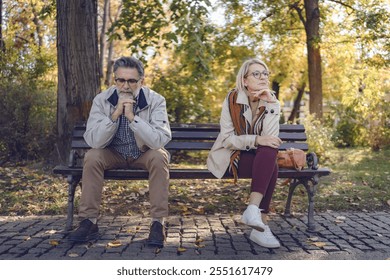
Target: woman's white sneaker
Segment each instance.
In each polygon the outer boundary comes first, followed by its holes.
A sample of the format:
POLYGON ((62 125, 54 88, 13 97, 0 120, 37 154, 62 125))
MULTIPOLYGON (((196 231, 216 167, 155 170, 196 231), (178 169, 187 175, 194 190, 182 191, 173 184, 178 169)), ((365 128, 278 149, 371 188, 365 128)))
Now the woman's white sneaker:
POLYGON ((272 233, 268 225, 265 225, 265 229, 264 232, 261 232, 256 230, 252 230, 249 239, 261 246, 268 248, 278 248, 280 247, 280 243, 272 233))
POLYGON ((262 222, 261 215, 261 211, 256 205, 250 204, 244 212, 239 223, 244 224, 257 230, 263 232, 265 229, 266 225, 262 222))

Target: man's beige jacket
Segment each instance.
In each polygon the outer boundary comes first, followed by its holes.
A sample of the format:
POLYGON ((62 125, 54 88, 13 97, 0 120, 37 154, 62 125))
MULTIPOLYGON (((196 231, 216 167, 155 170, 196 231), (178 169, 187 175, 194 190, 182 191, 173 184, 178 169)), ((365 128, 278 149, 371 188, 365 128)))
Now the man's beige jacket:
MULTIPOLYGON (((166 109, 166 102, 164 97, 146 87, 142 87, 138 95, 138 107, 137 107, 134 120, 130 123, 130 127, 134 133, 137 145, 142 152, 144 152, 149 149, 156 149, 163 148, 171 139, 171 132, 166 109)), ((105 148, 110 144, 119 126, 119 119, 115 122, 111 121, 111 116, 116 108, 118 101, 118 95, 115 85, 97 95, 94 99, 93 103, 87 123, 86 131, 84 134, 84 138, 88 145, 94 148, 105 148)))

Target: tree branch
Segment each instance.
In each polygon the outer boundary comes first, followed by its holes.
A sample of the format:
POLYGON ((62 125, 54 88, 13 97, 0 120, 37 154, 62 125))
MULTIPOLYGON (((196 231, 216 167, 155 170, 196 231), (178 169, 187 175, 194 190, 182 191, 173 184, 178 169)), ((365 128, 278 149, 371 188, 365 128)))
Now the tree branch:
POLYGON ((303 16, 302 12, 302 8, 299 7, 299 3, 298 1, 294 3, 288 6, 296 11, 301 21, 306 28, 306 21, 304 17, 303 16))
POLYGON ((347 4, 342 2, 343 1, 333 0, 328 0, 328 1, 336 3, 348 8, 354 11, 358 11, 356 9, 351 6, 347 4))

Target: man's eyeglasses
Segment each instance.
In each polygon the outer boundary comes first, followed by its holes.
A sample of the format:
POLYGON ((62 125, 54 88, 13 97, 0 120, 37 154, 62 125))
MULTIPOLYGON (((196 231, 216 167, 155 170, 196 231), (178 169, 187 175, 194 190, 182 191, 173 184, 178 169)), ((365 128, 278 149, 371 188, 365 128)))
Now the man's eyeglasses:
POLYGON ((121 78, 115 78, 115 82, 119 85, 117 86, 123 86, 126 82, 129 85, 135 84, 139 82, 142 79, 135 80, 137 79, 128 79, 128 80, 121 78))
POLYGON ((255 71, 251 73, 250 73, 245 76, 245 78, 249 76, 249 75, 253 75, 253 77, 257 79, 261 79, 263 77, 268 78, 270 74, 270 72, 269 71, 265 71, 261 72, 259 71, 255 71))

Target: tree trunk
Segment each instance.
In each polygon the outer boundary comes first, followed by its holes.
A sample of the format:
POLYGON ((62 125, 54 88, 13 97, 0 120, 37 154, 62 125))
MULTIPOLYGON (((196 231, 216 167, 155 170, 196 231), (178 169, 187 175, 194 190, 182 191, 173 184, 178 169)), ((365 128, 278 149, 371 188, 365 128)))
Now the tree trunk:
POLYGON ((61 161, 66 161, 70 146, 71 134, 74 124, 79 121, 86 121, 88 117, 93 98, 100 91, 98 51, 97 30, 97 0, 70 0, 66 1, 57 1, 57 44, 58 66, 57 121, 58 150, 61 161))
POLYGON ((316 118, 322 119, 323 115, 322 106, 323 108, 322 83, 321 61, 320 46, 320 36, 319 31, 320 17, 320 13, 318 4, 319 0, 305 0, 304 3, 306 15, 306 23, 305 25, 307 41, 308 61, 309 84, 310 94, 309 110, 311 114, 315 114, 316 118))
POLYGON ((100 47, 99 66, 99 71, 100 77, 103 77, 104 58, 105 54, 106 44, 106 30, 108 15, 110 3, 110 0, 104 0, 103 14, 102 19, 102 26, 100 36, 100 47))
MULTIPOLYGON (((114 62, 112 58, 113 53, 114 41, 110 39, 109 43, 107 59, 106 70, 105 85, 108 87, 111 83, 111 77, 113 70, 113 64, 114 62)), ((109 16, 111 25, 115 22, 116 22, 120 14, 122 5, 121 3, 118 7, 117 12, 114 18, 114 20, 111 19, 111 6, 109 6, 109 16)))
POLYGON ((32 3, 31 4, 33 16, 32 20, 35 25, 35 29, 38 40, 38 48, 40 54, 43 44, 43 40, 41 24, 39 20, 39 14, 37 10, 36 9, 36 5, 32 3))
POLYGON ((3 6, 1 5, 3 5, 2 0, 0 0, 0 50, 1 52, 5 52, 5 44, 3 39, 2 30, 2 19, 3 9, 2 11, 3 6))
POLYGON ((288 120, 289 123, 293 123, 295 119, 299 117, 300 105, 303 95, 306 85, 307 84, 303 83, 302 84, 298 89, 298 93, 296 98, 294 101, 294 105, 289 117, 288 120))
POLYGON ((277 99, 279 99, 280 85, 281 84, 275 81, 272 81, 272 89, 275 93, 277 99))

